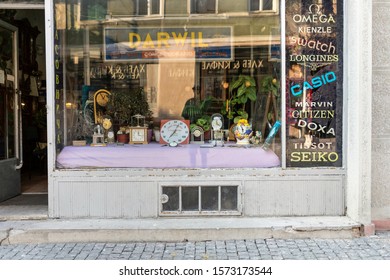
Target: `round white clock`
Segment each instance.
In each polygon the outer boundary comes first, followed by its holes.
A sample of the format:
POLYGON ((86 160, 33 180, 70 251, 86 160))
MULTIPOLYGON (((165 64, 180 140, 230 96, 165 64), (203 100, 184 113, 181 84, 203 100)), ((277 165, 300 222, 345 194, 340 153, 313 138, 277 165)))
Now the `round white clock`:
POLYGON ((161 121, 160 132, 160 143, 163 144, 169 144, 173 142, 177 143, 178 144, 188 144, 189 140, 189 136, 190 132, 189 127, 190 121, 188 120, 163 120, 161 121))

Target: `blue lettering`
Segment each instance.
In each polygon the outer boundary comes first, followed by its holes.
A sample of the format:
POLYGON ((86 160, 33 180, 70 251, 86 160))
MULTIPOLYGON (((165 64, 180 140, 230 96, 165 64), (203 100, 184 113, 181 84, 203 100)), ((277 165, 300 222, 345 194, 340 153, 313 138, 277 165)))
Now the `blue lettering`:
POLYGON ((293 86, 290 88, 291 93, 292 91, 293 96, 298 96, 302 94, 302 90, 298 91, 296 93, 295 88, 299 89, 298 90, 300 89, 300 85, 298 84, 293 86))
POLYGON ((290 90, 293 96, 298 96, 302 94, 303 90, 311 89, 315 89, 319 88, 325 84, 335 82, 337 79, 336 74, 333 72, 328 72, 320 76, 314 77, 311 81, 311 83, 307 81, 304 81, 301 90, 301 85, 297 84, 291 87, 290 90))
POLYGON ((312 79, 312 83, 314 88, 318 88, 322 86, 323 84, 323 83, 320 77, 315 77, 312 79))

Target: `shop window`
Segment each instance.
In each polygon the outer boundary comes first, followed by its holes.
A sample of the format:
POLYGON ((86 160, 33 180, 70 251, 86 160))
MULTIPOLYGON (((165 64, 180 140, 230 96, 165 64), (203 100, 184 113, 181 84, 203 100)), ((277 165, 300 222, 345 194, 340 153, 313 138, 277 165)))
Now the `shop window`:
POLYGON ((175 215, 179 214, 188 215, 193 215, 205 213, 210 214, 240 214, 239 195, 239 187, 234 185, 229 186, 229 185, 211 185, 207 186, 162 186, 161 203, 161 215, 175 215))
MULTIPOLYGON (((343 119, 343 20, 342 15, 343 1, 314 1, 293 0, 284 3, 286 12, 286 46, 281 45, 281 21, 279 13, 279 1, 185 1, 190 7, 190 13, 210 13, 205 17, 184 15, 159 18, 135 18, 130 21, 105 16, 118 8, 119 1, 90 1, 84 0, 80 9, 69 9, 60 1, 55 1, 56 22, 55 39, 55 119, 57 158, 57 168, 195 168, 206 169, 223 168, 342 167, 343 119), (286 51, 286 80, 282 80, 281 54, 284 47, 286 51), (224 18, 216 14, 222 9, 228 12, 237 12, 234 16, 224 18), (66 25, 66 19, 74 19, 74 24, 66 25), (282 83, 286 83, 286 92, 281 92, 282 83), (286 115, 281 114, 283 105, 286 109, 286 115), (249 13, 249 11, 273 11, 249 13), (286 144, 283 151, 283 136, 286 144)), ((184 211, 213 211, 217 208, 214 200, 201 200, 202 191, 196 192, 195 188, 186 188, 178 197, 182 202, 168 206, 184 211)), ((129 1, 124 13, 132 9, 139 14, 164 13, 156 7, 174 8, 174 0, 164 1, 129 1)), ((183 13, 183 0, 176 0, 178 4, 176 13, 183 13)), ((207 197, 213 197, 217 189, 206 188, 207 197)))
POLYGON ((343 159, 343 50, 343 1, 326 0, 318 1, 296 1, 286 1, 286 113, 287 145, 286 150, 287 158, 287 167, 341 167, 343 159))
POLYGON ((115 17, 118 16, 138 16, 159 15, 160 13, 160 3, 164 0, 135 0, 127 1, 115 0, 107 1, 108 9, 108 14, 115 17))
POLYGON ((191 0, 191 13, 194 14, 213 14, 217 12, 217 4, 218 0, 191 0))
POLYGON ((253 11, 274 11, 276 8, 276 1, 274 0, 250 0, 250 10, 253 11))
MULTIPOLYGON (((272 126, 281 118, 280 84, 281 80, 280 51, 280 20, 277 14, 262 16, 244 14, 240 20, 227 18, 216 22, 212 15, 201 21, 192 21, 190 17, 168 17, 154 21, 141 18, 130 21, 120 20, 113 15, 120 15, 120 1, 99 2, 99 10, 93 1, 82 1, 82 9, 69 9, 59 1, 55 7, 56 16, 55 57, 56 93, 55 120, 57 156, 56 168, 158 168, 262 168, 281 167, 281 132, 275 133, 270 141, 271 152, 262 148, 263 140, 270 134, 272 126), (266 106, 271 85, 273 92, 272 106, 266 106), (62 22, 68 18, 75 19, 75 24, 68 26, 62 22), (271 51, 270 44, 274 46, 275 51, 271 51), (78 16, 80 12, 88 16, 78 16)), ((199 210, 194 188, 186 188, 180 195, 180 199, 186 202, 179 208, 184 211, 214 211, 217 207, 214 200, 203 199, 199 210)), ((123 7, 123 15, 135 11, 139 14, 154 13, 157 3, 161 7, 168 2, 171 8, 174 1, 129 1, 123 7)), ((241 13, 244 9, 243 1, 236 5, 233 1, 207 1, 202 3, 205 12, 217 9, 219 3, 223 9, 241 13)), ((211 196, 222 195, 226 193, 212 188, 203 190, 211 196)), ((217 209, 229 209, 230 202, 225 204, 222 199, 217 209)), ((189 1, 198 12, 202 6, 194 6, 198 1, 189 1)))

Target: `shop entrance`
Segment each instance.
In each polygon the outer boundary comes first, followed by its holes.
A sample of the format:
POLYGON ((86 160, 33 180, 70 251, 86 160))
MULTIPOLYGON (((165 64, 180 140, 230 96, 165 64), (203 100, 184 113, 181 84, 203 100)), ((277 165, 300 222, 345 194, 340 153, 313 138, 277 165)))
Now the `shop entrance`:
POLYGON ((21 190, 20 181, 20 171, 22 164, 21 142, 19 121, 20 115, 20 96, 17 91, 18 86, 17 71, 17 64, 16 48, 17 28, 5 22, 0 21, 0 29, 1 43, 0 48, 1 52, 0 61, 0 179, 1 183, 0 192, 0 201, 3 201, 19 194, 21 190))
MULTIPOLYGON (((37 205, 41 205, 47 216, 47 151, 46 119, 45 52, 45 41, 44 8, 43 4, 31 5, 24 7, 20 4, 16 4, 15 9, 8 5, 4 10, 0 5, 0 32, 2 40, 0 50, 1 54, 0 75, 0 175, 0 216, 9 215, 4 207, 22 205, 26 211, 31 211, 24 207, 30 205, 37 209, 37 205), (10 57, 6 62, 2 59, 10 57), (12 52, 11 57, 7 52, 12 52)), ((25 216, 24 212, 19 214, 25 216)))

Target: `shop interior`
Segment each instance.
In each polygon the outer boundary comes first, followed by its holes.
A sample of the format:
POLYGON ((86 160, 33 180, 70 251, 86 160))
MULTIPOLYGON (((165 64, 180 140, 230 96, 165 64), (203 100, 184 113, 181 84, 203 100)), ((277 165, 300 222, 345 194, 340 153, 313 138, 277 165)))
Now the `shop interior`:
POLYGON ((19 88, 21 92, 22 120, 22 137, 23 165, 21 171, 21 180, 22 194, 47 194, 48 183, 47 182, 47 162, 46 103, 45 35, 44 14, 44 9, 33 9, 29 10, 21 9, 5 9, 0 11, 0 19, 18 28, 19 36, 19 44, 18 48, 19 56, 19 88))

